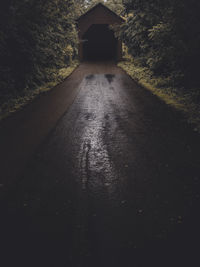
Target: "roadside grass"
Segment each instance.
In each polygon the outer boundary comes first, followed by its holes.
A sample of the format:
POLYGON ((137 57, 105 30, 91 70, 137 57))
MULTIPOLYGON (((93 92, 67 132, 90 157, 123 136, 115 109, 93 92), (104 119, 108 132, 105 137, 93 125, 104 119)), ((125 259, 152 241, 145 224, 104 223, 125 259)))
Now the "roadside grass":
POLYGON ((42 94, 46 93, 52 89, 57 85, 65 80, 76 68, 79 64, 79 60, 74 60, 67 68, 63 68, 58 71, 54 69, 49 69, 48 71, 52 73, 52 81, 45 83, 39 87, 33 90, 31 89, 26 89, 22 91, 20 95, 16 94, 17 95, 8 95, 6 101, 0 105, 0 120, 4 119, 5 118, 19 110, 26 105, 32 101, 37 97, 42 94))
POLYGON ((197 100, 200 96, 199 90, 195 88, 192 90, 187 90, 184 88, 177 88, 172 85, 168 85, 172 83, 169 79, 161 77, 153 76, 153 73, 149 69, 145 67, 141 67, 134 59, 127 55, 122 61, 117 64, 121 68, 130 76, 140 85, 150 91, 161 99, 167 104, 172 106, 183 113, 185 118, 187 122, 191 124, 194 130, 200 133, 200 105, 197 100))

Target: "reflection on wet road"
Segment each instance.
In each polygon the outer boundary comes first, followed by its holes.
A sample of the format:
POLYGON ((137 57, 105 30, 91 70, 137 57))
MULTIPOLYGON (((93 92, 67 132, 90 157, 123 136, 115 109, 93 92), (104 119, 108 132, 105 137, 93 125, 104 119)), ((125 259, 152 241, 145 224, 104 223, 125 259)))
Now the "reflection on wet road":
MULTIPOLYGON (((70 109, 60 120, 55 128, 33 158, 17 185, 13 187, 12 192, 6 196, 6 215, 17 217, 12 233, 20 232, 20 238, 27 233, 29 242, 34 239, 37 244, 36 248, 41 250, 39 254, 42 260, 36 266, 103 267, 162 266, 178 266, 187 260, 187 256, 180 256, 184 250, 188 250, 186 242, 191 242, 189 233, 190 225, 189 217, 193 215, 193 209, 200 199, 197 187, 199 183, 198 137, 189 130, 180 120, 179 116, 149 93, 140 88, 125 74, 92 74, 85 77, 82 82, 80 92, 70 109), (185 238, 181 233, 185 232, 185 238)), ((26 250, 27 255, 33 255, 31 251, 26 250)), ((195 259, 195 250, 191 257, 195 259)))

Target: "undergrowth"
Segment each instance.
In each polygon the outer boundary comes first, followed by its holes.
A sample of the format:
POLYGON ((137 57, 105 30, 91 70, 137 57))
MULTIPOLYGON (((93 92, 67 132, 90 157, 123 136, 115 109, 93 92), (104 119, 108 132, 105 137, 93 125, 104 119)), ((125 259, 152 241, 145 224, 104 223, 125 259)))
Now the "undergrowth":
POLYGON ((130 56, 126 56, 122 61, 118 63, 118 66, 122 68, 128 74, 139 84, 143 87, 151 91, 155 95, 162 99, 166 104, 171 105, 182 112, 189 123, 193 125, 194 131, 198 131, 200 134, 200 107, 198 99, 200 99, 200 94, 197 88, 187 90, 187 88, 179 88, 174 85, 172 79, 160 76, 155 76, 152 71, 150 71, 147 67, 143 67, 135 60, 130 56))
POLYGON ((68 67, 59 69, 60 70, 52 69, 48 69, 48 72, 51 73, 52 79, 39 87, 35 89, 25 88, 19 95, 19 91, 16 91, 16 93, 5 95, 3 101, 0 106, 0 120, 1 120, 7 117, 11 114, 17 111, 36 98, 36 97, 49 91, 57 85, 66 79, 75 69, 78 65, 80 63, 76 60, 75 59, 68 67))

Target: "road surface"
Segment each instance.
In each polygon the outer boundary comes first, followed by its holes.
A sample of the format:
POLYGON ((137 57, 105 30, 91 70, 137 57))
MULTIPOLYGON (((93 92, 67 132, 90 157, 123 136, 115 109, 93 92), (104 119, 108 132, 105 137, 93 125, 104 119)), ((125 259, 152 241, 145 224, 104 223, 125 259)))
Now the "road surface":
MULTIPOLYGON (((74 73, 73 79, 79 79, 77 95, 74 101, 37 148, 15 180, 2 190, 1 202, 2 212, 2 243, 4 247, 5 262, 4 266, 28 266, 107 267, 172 266, 199 266, 198 251, 199 229, 199 183, 200 179, 199 136, 191 130, 189 126, 183 122, 181 115, 144 89, 139 86, 121 70, 113 66, 109 68, 103 67, 95 71, 95 67, 91 63, 86 72, 78 76, 74 73)), ((51 116, 50 108, 47 113, 51 116)))

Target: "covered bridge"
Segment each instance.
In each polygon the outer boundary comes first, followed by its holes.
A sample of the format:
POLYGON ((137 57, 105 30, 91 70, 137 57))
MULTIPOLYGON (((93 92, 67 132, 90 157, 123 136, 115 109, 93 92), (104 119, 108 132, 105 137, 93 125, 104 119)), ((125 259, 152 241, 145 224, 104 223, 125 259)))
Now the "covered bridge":
POLYGON ((120 60, 122 57, 122 44, 121 40, 119 40, 114 36, 114 32, 108 27, 111 25, 118 25, 123 23, 124 21, 123 19, 103 4, 99 3, 92 8, 84 14, 78 18, 77 22, 79 38, 79 58, 81 61, 86 60, 104 60, 109 59, 120 60))

